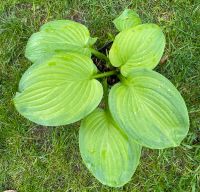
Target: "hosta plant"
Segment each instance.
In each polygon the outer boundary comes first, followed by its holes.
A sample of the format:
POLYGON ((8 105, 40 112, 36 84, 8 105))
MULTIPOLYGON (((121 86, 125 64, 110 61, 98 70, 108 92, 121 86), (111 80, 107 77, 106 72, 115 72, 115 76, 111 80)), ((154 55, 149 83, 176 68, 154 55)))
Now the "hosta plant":
POLYGON ((150 23, 142 24, 141 19, 134 11, 127 9, 117 18, 113 21, 116 27, 120 32, 116 36, 107 55, 95 50, 94 45, 96 38, 92 38, 87 28, 83 24, 68 20, 60 20, 48 22, 41 27, 39 31, 31 36, 26 47, 25 55, 33 64, 24 74, 19 83, 19 89, 14 98, 14 104, 19 113, 28 119, 38 124, 46 126, 57 126, 70 124, 82 120, 79 132, 79 145, 82 158, 89 171, 103 184, 114 187, 118 187, 122 186, 130 180, 138 165, 141 153, 142 146, 153 149, 161 149, 179 146, 181 142, 187 134, 189 126, 188 112, 184 101, 180 94, 174 85, 162 75, 153 70, 159 62, 162 56, 165 45, 165 38, 163 33, 159 26, 150 23), (98 58, 102 60, 100 70, 96 67, 97 63, 93 64, 94 57, 98 58))

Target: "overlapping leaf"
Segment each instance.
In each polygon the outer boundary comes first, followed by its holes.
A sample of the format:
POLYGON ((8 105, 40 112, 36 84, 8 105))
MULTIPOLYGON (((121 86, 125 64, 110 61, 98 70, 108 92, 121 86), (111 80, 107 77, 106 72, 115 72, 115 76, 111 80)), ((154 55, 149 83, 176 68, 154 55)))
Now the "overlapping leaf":
POLYGON ((135 70, 128 75, 126 79, 112 87, 109 97, 109 104, 111 112, 115 120, 126 133, 142 145, 151 148, 159 149, 178 146, 183 139, 187 134, 189 126, 188 112, 183 99, 180 94, 170 81, 168 80, 160 74, 151 70, 143 69, 135 70))
POLYGON ((82 121, 79 134, 79 143, 81 155, 87 167, 97 179, 106 185, 114 187, 118 187, 123 185, 129 181, 135 170, 139 162, 141 147, 128 138, 126 134, 119 128, 108 113, 102 110, 98 109, 92 113, 82 121))
POLYGON ((94 110, 100 102, 103 94, 102 86, 99 81, 95 80, 92 76, 96 74, 97 70, 91 59, 85 56, 77 54, 67 53, 69 54, 58 54, 48 59, 39 61, 28 69, 22 77, 19 86, 19 91, 14 98, 14 102, 17 109, 23 116, 36 123, 49 126, 64 125, 80 120, 94 110))
POLYGON ((97 38, 91 38, 88 29, 83 25, 79 23, 73 21, 67 20, 59 20, 55 21, 52 21, 47 23, 41 27, 39 32, 35 33, 31 36, 26 47, 25 56, 34 63, 37 59, 43 58, 41 57, 51 56, 56 53, 65 52, 74 52, 83 54, 88 56, 92 55, 89 49, 90 46, 95 43, 96 39, 97 38))
POLYGON ((114 22, 116 28, 120 31, 126 30, 127 29, 138 25, 141 24, 141 19, 140 19, 138 14, 134 11, 130 9, 125 9, 122 14, 113 21, 113 24, 114 22))
POLYGON ((144 68, 153 69, 158 63, 163 53, 165 44, 165 39, 164 35, 161 30, 157 25, 153 24, 141 24, 143 25, 138 25, 127 30, 123 31, 117 35, 110 50, 109 55, 110 60, 112 65, 116 67, 121 67, 121 73, 125 76, 134 69, 139 68, 144 68))

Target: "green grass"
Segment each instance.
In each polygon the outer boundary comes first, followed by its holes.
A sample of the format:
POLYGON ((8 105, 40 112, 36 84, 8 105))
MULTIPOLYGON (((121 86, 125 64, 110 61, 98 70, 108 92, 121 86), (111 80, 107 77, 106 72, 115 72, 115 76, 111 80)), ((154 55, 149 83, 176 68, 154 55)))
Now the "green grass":
POLYGON ((14 189, 20 192, 74 192, 79 191, 83 192, 90 191, 125 191, 129 192, 133 191, 178 192, 196 192, 200 191, 200 33, 200 4, 199 0, 175 0, 171 1, 163 0, 159 1, 153 0, 149 1, 137 0, 130 1, 120 0, 116 1, 112 0, 104 0, 100 1, 94 0, 61 0, 57 1, 51 0, 17 0, 6 0, 0 2, 0 192, 9 189, 14 189), (108 33, 117 34, 111 21, 126 7, 133 8, 138 12, 144 22, 153 22, 159 24, 163 29, 167 40, 167 44, 164 55, 167 57, 167 61, 159 65, 156 69, 172 81, 181 93, 187 104, 190 116, 190 130, 188 135, 182 143, 180 147, 162 150, 152 150, 143 148, 141 162, 131 181, 122 188, 114 189, 106 187, 101 184, 91 175, 83 164, 80 155, 78 147, 78 124, 61 127, 45 127, 34 124, 20 116, 15 109, 12 102, 12 98, 17 90, 19 80, 24 71, 31 65, 24 56, 24 50, 28 39, 33 32, 37 31, 42 24, 50 20, 57 19, 73 19, 83 23, 90 29, 92 36, 100 37, 97 43, 98 47, 102 46, 109 38, 108 33))

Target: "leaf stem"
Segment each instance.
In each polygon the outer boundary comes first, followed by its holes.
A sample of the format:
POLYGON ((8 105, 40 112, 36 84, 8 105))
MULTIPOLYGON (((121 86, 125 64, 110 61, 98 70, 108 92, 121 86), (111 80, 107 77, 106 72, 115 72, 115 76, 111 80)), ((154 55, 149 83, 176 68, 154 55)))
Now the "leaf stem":
POLYGON ((93 78, 100 78, 107 77, 118 73, 115 71, 109 71, 107 72, 106 72, 94 75, 93 78))
POLYGON ((119 78, 120 82, 123 82, 125 84, 129 83, 128 82, 126 78, 125 76, 124 78, 124 76, 120 74, 116 76, 119 78))
POLYGON ((107 78, 104 78, 103 81, 104 97, 105 106, 105 110, 109 109, 108 108, 108 89, 107 78))
POLYGON ((104 54, 92 48, 89 48, 92 54, 96 56, 98 58, 102 60, 105 60, 107 62, 105 63, 110 63, 110 62, 107 56, 104 54))

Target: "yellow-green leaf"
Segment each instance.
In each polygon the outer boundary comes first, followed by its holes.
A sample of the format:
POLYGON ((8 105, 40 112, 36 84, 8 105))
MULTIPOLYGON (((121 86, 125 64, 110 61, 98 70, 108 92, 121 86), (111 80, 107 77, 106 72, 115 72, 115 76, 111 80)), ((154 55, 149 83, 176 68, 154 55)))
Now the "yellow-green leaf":
POLYGON ((145 69, 141 69, 130 72, 126 79, 112 87, 109 96, 109 106, 114 119, 125 132, 139 143, 144 146, 151 148, 159 149, 178 146, 186 136, 189 128, 189 121, 187 109, 183 99, 178 91, 170 81, 160 74, 151 70, 145 69))
POLYGON ((75 122, 85 117, 97 107, 101 100, 103 93, 102 87, 99 81, 95 80, 92 76, 97 73, 97 70, 91 59, 86 56, 69 53, 67 54, 57 54, 50 58, 39 61, 29 68, 22 77, 19 86, 19 91, 14 98, 14 102, 17 109, 23 116, 38 124, 49 126, 63 125, 75 122))
POLYGON ((130 9, 125 9, 122 14, 113 21, 114 24, 116 28, 120 31, 126 30, 127 29, 138 25, 141 24, 141 19, 140 19, 138 14, 134 11, 130 9))
POLYGON ((140 159, 141 147, 128 137, 118 126, 111 117, 108 112, 100 109, 97 109, 82 121, 79 134, 79 145, 82 158, 87 167, 94 176, 102 183, 109 186, 114 187, 118 187, 122 186, 130 180, 132 176, 135 171, 140 159))
POLYGON ((121 67, 121 73, 125 76, 134 69, 139 68, 144 68, 153 69, 158 63, 163 53, 165 45, 165 39, 164 35, 161 30, 157 25, 153 24, 141 24, 143 25, 138 25, 127 30, 123 31, 117 35, 110 50, 109 55, 110 60, 112 65, 116 67, 121 67))
POLYGON ((52 21, 45 24, 41 27, 39 32, 33 34, 28 41, 25 53, 25 55, 30 61, 34 62, 38 59, 40 59, 43 57, 51 56, 54 54, 62 52, 66 53, 67 52, 71 52, 80 53, 91 57, 91 53, 89 49, 90 46, 95 43, 96 39, 97 38, 91 38, 88 29, 83 25, 79 23, 73 21, 67 20, 55 20, 57 21, 52 21))

